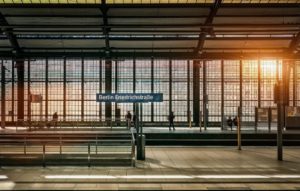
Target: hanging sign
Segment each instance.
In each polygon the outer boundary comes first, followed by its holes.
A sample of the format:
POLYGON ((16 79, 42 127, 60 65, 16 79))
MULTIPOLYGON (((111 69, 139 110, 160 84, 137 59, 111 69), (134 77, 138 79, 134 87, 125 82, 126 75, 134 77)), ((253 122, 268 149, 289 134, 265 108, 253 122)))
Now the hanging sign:
POLYGON ((105 93, 103 94, 100 93, 96 94, 96 101, 99 102, 110 102, 127 103, 146 102, 162 102, 163 100, 163 94, 161 93, 116 93, 108 94, 110 93, 105 93))

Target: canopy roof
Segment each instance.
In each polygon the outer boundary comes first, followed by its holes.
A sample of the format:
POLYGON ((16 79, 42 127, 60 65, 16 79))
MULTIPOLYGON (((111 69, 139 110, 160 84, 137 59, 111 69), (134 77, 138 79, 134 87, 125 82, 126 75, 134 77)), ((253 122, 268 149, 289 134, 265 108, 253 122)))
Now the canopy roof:
MULTIPOLYGON (((181 0, 174 2, 170 0, 168 4, 139 4, 147 1, 113 1, 105 3, 85 1, 77 0, 76 4, 69 5, 55 4, 42 4, 48 2, 41 0, 39 4, 0 4, 0 18, 2 34, 0 38, 0 56, 34 56, 39 55, 48 56, 65 55, 110 57, 115 56, 168 57, 178 56, 195 57, 206 55, 215 56, 245 54, 254 55, 299 56, 300 26, 300 5, 294 1, 257 1, 266 2, 260 4, 255 1, 230 1, 226 0, 207 3, 203 1, 193 1, 198 4, 180 4, 181 0), (238 3, 225 3, 227 2, 240 2, 238 3), (129 5, 126 3, 136 3, 129 5)), ((17 3, 21 1, 15 0, 10 2, 17 3)), ((67 3, 67 1, 59 1, 59 3, 67 3)), ((31 3, 38 3, 32 0, 31 3)))

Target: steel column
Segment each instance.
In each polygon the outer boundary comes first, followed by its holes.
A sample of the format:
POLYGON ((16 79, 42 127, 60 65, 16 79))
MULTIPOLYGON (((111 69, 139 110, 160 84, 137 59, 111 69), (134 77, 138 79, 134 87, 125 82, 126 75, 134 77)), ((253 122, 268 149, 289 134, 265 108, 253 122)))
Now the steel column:
POLYGON ((190 60, 188 60, 187 63, 187 120, 190 126, 191 115, 190 117, 191 114, 190 103, 190 60))
POLYGON ((27 96, 27 111, 28 109, 27 113, 27 117, 30 124, 31 122, 31 100, 32 102, 31 97, 31 64, 30 59, 28 59, 27 72, 28 72, 27 76, 28 74, 28 79, 27 83, 28 87, 27 96))
POLYGON ((293 63, 293 106, 297 106, 297 65, 295 60, 293 63))
POLYGON ((224 111, 224 60, 221 60, 221 130, 224 130, 224 116, 225 118, 224 111))
POLYGON ((17 93, 18 97, 17 108, 17 119, 20 120, 24 120, 24 60, 16 60, 17 74, 18 81, 17 84, 17 89, 18 87, 17 93))
MULTIPOLYGON (((105 62, 105 93, 112 93, 112 61, 110 59, 106 59, 105 62)), ((105 104, 105 117, 107 122, 109 122, 110 119, 111 121, 112 115, 112 104, 107 102, 105 104)))
POLYGON ((258 59, 258 108, 262 107, 261 106, 261 61, 262 60, 258 59))
POLYGON ((193 63, 193 120, 195 124, 195 126, 197 126, 201 125, 200 116, 200 61, 196 60, 194 60, 193 63))
MULTIPOLYGON (((119 80, 118 76, 119 77, 118 71, 119 69, 119 65, 118 61, 115 61, 115 72, 114 70, 115 74, 115 82, 114 80, 115 91, 113 92, 118 93, 119 80)), ((115 118, 117 117, 117 113, 118 103, 114 103, 115 107, 115 118)))
POLYGON ((171 115, 172 109, 172 61, 173 60, 169 59, 169 115, 171 115))
MULTIPOLYGON (((136 60, 134 56, 133 61, 133 93, 136 93, 136 60)), ((133 103, 133 111, 135 111, 135 107, 133 103)))
POLYGON ((244 61, 240 60, 239 67, 239 79, 240 77, 239 82, 240 82, 239 86, 240 90, 239 100, 240 98, 239 109, 239 116, 240 124, 243 120, 243 115, 242 117, 243 111, 242 113, 243 109, 243 62, 244 61))
POLYGON ((4 65, 3 60, 1 60, 1 128, 4 129, 5 127, 5 123, 6 119, 5 118, 6 116, 5 111, 6 113, 5 100, 5 80, 6 82, 5 77, 5 71, 6 69, 4 65))
MULTIPOLYGON (((154 93, 154 60, 152 56, 151 61, 151 93, 154 93)), ((154 122, 154 104, 155 103, 151 102, 151 122, 154 122)))
POLYGON ((66 66, 66 58, 64 58, 63 63, 63 121, 67 120, 66 119, 66 93, 67 95, 66 86, 66 71, 67 73, 66 66))
POLYGON ((48 58, 46 58, 45 71, 45 115, 46 121, 48 121, 49 105, 49 67, 48 58))
MULTIPOLYGON (((99 93, 102 93, 102 73, 103 69, 102 65, 102 61, 103 60, 99 59, 99 93)), ((99 103, 99 120, 102 121, 102 103, 99 103)))
POLYGON ((84 58, 82 58, 81 63, 81 121, 84 121, 84 97, 85 95, 84 86, 85 88, 84 83, 84 58))
POLYGON ((14 78, 15 74, 15 63, 13 59, 12 60, 12 64, 11 68, 12 74, 12 112, 11 121, 14 122, 15 118, 15 106, 14 108, 15 104, 15 76, 14 78))
POLYGON ((208 102, 207 89, 207 74, 206 69, 207 69, 206 67, 207 65, 206 61, 203 61, 203 122, 204 130, 208 129, 207 128, 208 119, 207 106, 208 102))

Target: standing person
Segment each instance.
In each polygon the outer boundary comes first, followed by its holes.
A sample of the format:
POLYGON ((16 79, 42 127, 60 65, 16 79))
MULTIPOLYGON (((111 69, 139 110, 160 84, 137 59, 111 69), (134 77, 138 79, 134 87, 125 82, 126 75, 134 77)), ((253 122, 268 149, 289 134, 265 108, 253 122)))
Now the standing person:
POLYGON ((234 117, 233 122, 234 126, 238 126, 238 119, 236 115, 235 118, 234 117))
POLYGON ((233 121, 231 117, 231 115, 227 120, 227 124, 231 129, 232 132, 233 121))
POLYGON ((171 131, 171 126, 172 126, 174 131, 175 131, 174 122, 174 120, 175 116, 173 111, 172 110, 168 118, 169 122, 169 131, 171 131))
POLYGON ((55 112, 52 117, 53 125, 55 129, 57 126, 58 119, 58 115, 57 112, 55 112))
POLYGON ((137 120, 135 112, 133 115, 133 120, 132 118, 133 122, 133 128, 136 128, 136 124, 137 120))
POLYGON ((127 111, 127 113, 125 117, 126 119, 127 125, 127 129, 130 129, 131 128, 131 124, 132 116, 130 112, 131 111, 127 111))

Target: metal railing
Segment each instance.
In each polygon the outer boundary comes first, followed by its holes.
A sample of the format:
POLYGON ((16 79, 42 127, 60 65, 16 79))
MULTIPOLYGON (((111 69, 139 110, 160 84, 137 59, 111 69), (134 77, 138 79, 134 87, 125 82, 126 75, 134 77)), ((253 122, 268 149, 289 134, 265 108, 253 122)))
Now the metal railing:
POLYGON ((46 119, 36 120, 17 120, 14 124, 13 128, 14 127, 16 131, 21 130, 25 130, 25 129, 29 130, 46 129, 53 129, 57 130, 66 129, 71 129, 73 130, 86 127, 90 127, 90 129, 95 130, 98 128, 107 127, 111 129, 115 127, 122 127, 127 128, 127 124, 125 119, 121 119, 117 120, 110 118, 105 119, 107 120, 87 120, 89 121, 77 120, 67 121, 63 120, 63 119, 56 122, 50 119, 46 119))
MULTIPOLYGON (((105 154, 104 149, 100 155, 99 150, 99 142, 102 148, 120 148, 120 147, 124 148, 126 146, 127 150, 121 152, 119 151, 111 151, 106 153, 114 154, 118 154, 122 153, 126 156, 130 157, 132 166, 136 165, 135 164, 135 141, 133 132, 131 130, 131 134, 106 134, 96 135, 92 134, 90 135, 76 134, 78 135, 70 134, 60 135, 54 134, 36 134, 32 135, 24 134, 9 134, 1 135, 0 140, 1 145, 0 152, 3 159, 8 152, 6 151, 2 152, 2 150, 8 148, 4 146, 16 146, 18 149, 23 147, 23 152, 21 153, 25 156, 32 154, 42 155, 41 157, 43 166, 46 166, 47 155, 59 155, 58 159, 62 159, 64 154, 68 155, 73 154, 78 155, 82 154, 82 150, 78 151, 73 151, 78 147, 82 148, 87 146, 87 153, 83 152, 87 157, 86 159, 89 167, 91 164, 91 155, 102 156, 105 154), (38 151, 33 151, 29 152, 28 149, 33 147, 38 148, 42 147, 42 153, 38 151), (63 147, 70 146, 72 151, 63 152, 63 147), (51 151, 51 148, 55 148, 59 151, 51 151), (127 145, 123 145, 126 143, 130 143, 127 145), (49 147, 50 151, 47 152, 49 147)), ((10 149, 9 154, 20 154, 20 152, 12 152, 10 149)))

